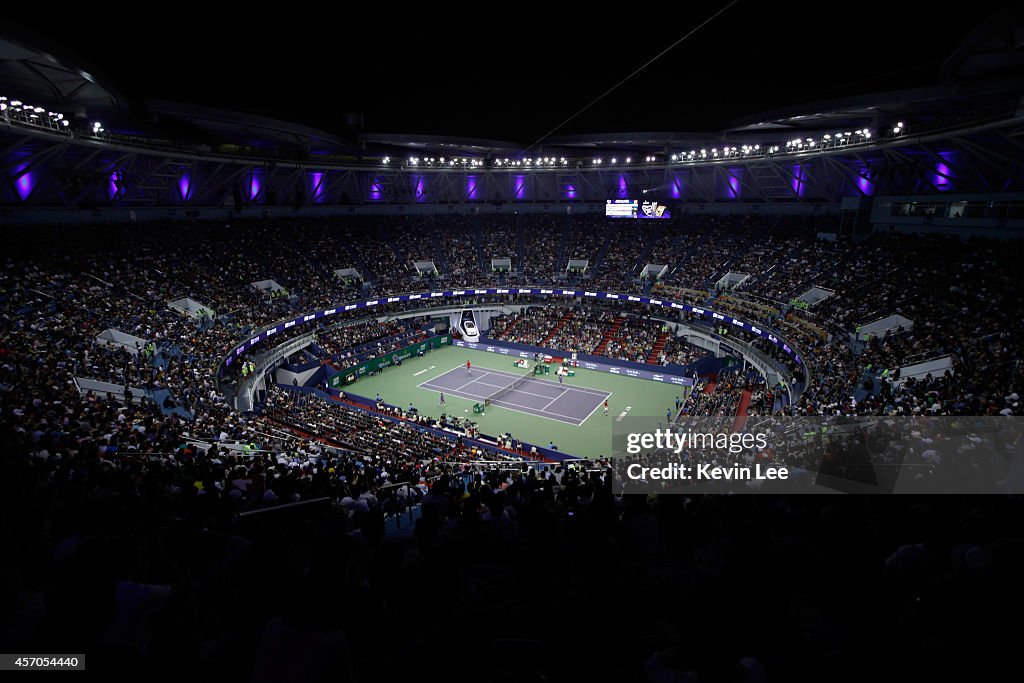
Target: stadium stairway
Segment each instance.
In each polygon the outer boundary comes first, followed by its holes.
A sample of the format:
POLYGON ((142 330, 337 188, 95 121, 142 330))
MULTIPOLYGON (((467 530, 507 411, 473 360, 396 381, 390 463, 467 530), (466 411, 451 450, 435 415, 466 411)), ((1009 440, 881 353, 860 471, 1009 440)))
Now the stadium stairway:
POLYGON ((603 352, 610 341, 617 338, 617 333, 621 328, 625 320, 622 316, 617 316, 610 327, 604 335, 601 341, 593 351, 593 355, 603 355, 603 352))
POLYGON ((394 540, 398 540, 411 538, 417 522, 422 515, 422 508, 418 503, 406 509, 408 511, 388 514, 385 518, 385 528, 384 533, 386 538, 394 540))
POLYGON ((560 235, 558 257, 556 264, 556 269, 561 268, 560 272, 564 274, 567 268, 567 256, 571 225, 567 223, 560 228, 561 233, 560 235))
POLYGON ((388 245, 388 249, 394 254, 396 261, 399 266, 404 265, 407 255, 400 243, 396 240, 394 232, 392 228, 386 224, 382 224, 378 229, 378 234, 381 241, 388 245))
POLYGON ((431 243, 433 247, 441 273, 451 273, 447 262, 445 250, 437 230, 431 227, 430 232, 431 243))
POLYGON ((738 406, 737 411, 732 430, 734 433, 742 431, 746 426, 748 411, 752 396, 752 392, 748 390, 743 390, 738 406))
POLYGON ((552 328, 544 338, 539 345, 540 346, 544 347, 550 339, 554 337, 559 330, 573 317, 573 309, 569 308, 566 312, 552 328))
POLYGON ((658 364, 659 356, 666 344, 669 334, 668 332, 661 332, 659 335, 651 351, 646 360, 647 364, 658 364))
POLYGON ((343 248, 363 278, 364 283, 368 283, 372 280, 376 280, 376 275, 364 259, 361 258, 357 250, 346 244, 342 243, 343 248))
POLYGON ((717 374, 713 374, 708 376, 708 382, 704 388, 703 393, 710 395, 714 392, 717 381, 717 374))
POLYGON ((498 336, 492 338, 496 339, 507 339, 509 334, 521 323, 525 316, 521 316, 523 317, 518 317, 505 328, 506 329, 498 336))
POLYGON ((525 241, 524 228, 517 220, 515 230, 516 230, 517 248, 517 261, 519 262, 513 264, 513 270, 520 273, 524 273, 525 260, 525 241))
POLYGON ((471 232, 475 245, 478 264, 479 272, 485 274, 491 272, 490 264, 486 262, 486 256, 484 252, 482 228, 478 214, 473 222, 473 228, 471 232))
POLYGON ((615 238, 618 234, 618 230, 607 230, 601 247, 598 251, 595 262, 590 270, 595 275, 600 274, 603 261, 611 246, 615 238))
POLYGON ((661 224, 669 221, 648 221, 656 224, 646 242, 643 250, 640 256, 640 262, 637 267, 641 268, 652 261, 651 260, 655 245, 658 243, 665 232, 665 226, 661 224))

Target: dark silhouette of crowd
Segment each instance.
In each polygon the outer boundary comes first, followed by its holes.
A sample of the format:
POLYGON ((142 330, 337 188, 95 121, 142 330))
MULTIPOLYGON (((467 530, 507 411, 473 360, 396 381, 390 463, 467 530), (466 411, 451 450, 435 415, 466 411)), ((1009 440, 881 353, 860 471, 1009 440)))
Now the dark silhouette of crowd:
MULTIPOLYGON (((409 291, 419 286, 409 263, 429 256, 465 285, 494 281, 486 266, 497 245, 483 221, 445 238, 444 218, 358 219, 233 220, 230 225, 164 224, 11 230, 0 278, 0 427, 2 435, 3 651, 85 653, 94 672, 128 670, 145 677, 229 681, 337 680, 384 681, 429 677, 493 681, 863 680, 882 671, 908 681, 977 676, 988 663, 1005 661, 1015 632, 990 615, 1017 611, 1021 501, 1016 497, 974 498, 615 496, 607 460, 544 463, 474 446, 462 419, 435 421, 390 406, 379 410, 278 388, 253 412, 237 412, 227 394, 239 376, 219 374, 224 357, 253 331, 281 319, 357 297, 409 291), (76 377, 143 389, 141 397, 79 389, 76 377), (141 341, 120 347, 96 339, 111 328, 141 341), (270 298, 252 283, 276 281, 288 294, 270 298), (355 267, 363 281, 340 282, 334 270, 355 267), (192 314, 167 307, 183 297, 200 305, 192 314), (155 401, 165 391, 183 411, 155 401)), ((750 413, 1020 416, 1022 303, 1016 285, 1020 243, 882 234, 857 243, 817 241, 818 221, 679 217, 638 242, 592 218, 519 215, 507 225, 525 282, 554 282, 567 258, 588 257, 605 289, 640 291, 639 264, 663 261, 670 269, 659 290, 738 312, 791 340, 806 360, 802 369, 764 341, 692 316, 708 333, 754 346, 787 365, 798 399, 780 408, 773 387, 745 371, 719 372, 712 392, 703 378, 686 402, 685 413, 728 418, 749 391, 750 413), (914 325, 858 341, 857 326, 897 312, 914 325), (912 361, 950 356, 949 372, 907 377, 899 370, 912 361), (809 286, 829 288, 835 295, 807 309, 794 303, 809 286), (751 275, 737 290, 721 291, 718 283, 730 271, 751 275)), ((647 361, 662 327, 645 312, 567 306, 533 306, 493 327, 510 340, 542 340, 554 331, 560 348, 600 344, 616 315, 629 320, 609 354, 647 361), (554 327, 569 314, 580 326, 554 327)), ((277 339, 314 332, 330 357, 403 333, 389 324, 365 321, 347 328, 295 330, 277 339)), ((693 358, 685 342, 664 346, 664 363, 693 358)), ((541 302, 503 296, 512 305, 541 302)))

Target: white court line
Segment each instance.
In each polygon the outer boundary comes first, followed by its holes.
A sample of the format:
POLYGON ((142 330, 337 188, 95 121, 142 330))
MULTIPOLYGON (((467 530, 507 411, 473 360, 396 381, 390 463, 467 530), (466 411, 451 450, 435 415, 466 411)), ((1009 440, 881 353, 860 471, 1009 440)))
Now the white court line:
MULTIPOLYGON (((532 396, 536 396, 545 399, 552 398, 544 394, 539 394, 532 392, 525 391, 520 387, 516 387, 514 391, 532 396)), ((499 388, 504 388, 510 386, 507 384, 499 385, 495 385, 483 382, 477 382, 477 384, 490 387, 499 388)), ((555 396, 554 398, 558 398, 560 396, 555 396)))
MULTIPOLYGON (((510 408, 516 412, 580 426, 588 420, 598 408, 602 407, 604 401, 611 397, 612 393, 582 387, 562 385, 566 390, 552 399, 540 410, 546 413, 539 415, 535 413, 510 408), (592 411, 583 419, 558 413, 548 412, 547 408, 559 399, 565 397, 568 392, 575 392, 587 395, 602 397, 592 411)), ((477 381, 485 378, 489 375, 500 377, 520 378, 522 376, 498 370, 485 369, 479 366, 484 371, 479 376, 455 389, 428 386, 432 381, 465 367, 464 363, 460 364, 418 385, 417 387, 434 391, 446 391, 458 397, 480 400, 488 397, 464 392, 460 395, 461 390, 475 383, 485 386, 498 388, 508 385, 496 385, 477 381)), ((493 405, 505 404, 512 406, 534 410, 539 410, 532 406, 509 402, 504 399, 499 399, 493 405)), ((520 386, 510 393, 520 393, 547 399, 546 395, 525 391, 520 386)), ((530 378, 523 384, 536 383, 546 386, 555 386, 550 381, 530 378)))
MULTIPOLYGON (((481 379, 491 373, 485 371, 484 374, 477 378, 475 378, 469 382, 453 390, 458 391, 465 387, 470 385, 476 383, 478 379, 481 379)), ((491 385, 484 383, 487 386, 494 386, 496 385, 491 385)))
MULTIPOLYGON (((588 392, 580 392, 577 388, 569 386, 570 387, 564 387, 564 391, 553 397, 523 390, 521 387, 516 387, 513 392, 545 399, 550 399, 545 408, 566 395, 571 392, 581 393, 585 395, 595 395, 588 392)), ((504 388, 508 386, 507 384, 499 385, 495 385, 484 382, 474 381, 463 385, 455 389, 443 389, 450 391, 458 391, 473 384, 497 388, 504 388)), ((423 388, 435 390, 442 390, 437 387, 430 387, 428 382, 418 386, 423 388)), ((610 394, 600 394, 605 397, 610 394)))
MULTIPOLYGON (((571 388, 578 392, 601 396, 605 396, 606 392, 586 387, 570 386, 571 388)), ((502 371, 488 370, 489 374, 501 375, 511 377, 519 377, 516 375, 502 371)), ((535 382, 550 386, 553 382, 546 380, 530 378, 527 382, 535 382)), ((629 378, 633 380, 637 378, 629 378)))
POLYGON ((565 393, 560 394, 554 398, 542 408, 541 409, 542 411, 547 410, 548 407, 555 402, 564 396, 565 396, 565 393))
MULTIPOLYGON (((566 420, 555 420, 564 422, 567 420, 577 425, 582 424, 579 417, 573 416, 568 416, 558 413, 551 412, 543 415, 535 414, 537 413, 515 410, 519 412, 537 417, 541 417, 549 419, 554 419, 547 416, 551 415, 566 418, 566 420)), ((539 410, 532 406, 515 403, 501 399, 491 404, 501 407, 501 403, 510 406, 516 406, 522 408, 527 408, 531 410, 539 410)), ((487 397, 479 396, 466 392, 459 397, 481 400, 487 397)))
MULTIPOLYGON (((587 416, 580 424, 581 425, 587 421, 594 413, 599 408, 604 404, 602 400, 587 416)), ((608 400, 612 395, 612 393, 607 393, 604 400, 608 400)))
MULTIPOLYGON (((515 388, 512 393, 519 393, 530 396, 535 396, 545 399, 550 399, 548 403, 539 410, 546 411, 548 407, 561 398, 565 397, 570 392, 581 393, 585 395, 594 395, 602 397, 599 401, 597 405, 586 418, 578 422, 579 425, 585 422, 602 403, 612 395, 606 392, 587 391, 581 388, 572 386, 564 387, 564 391, 552 398, 546 395, 525 391, 520 387, 515 388)), ((498 376, 507 375, 515 377, 509 373, 504 373, 500 371, 485 370, 483 374, 473 380, 454 389, 448 389, 449 393, 459 392, 463 389, 475 383, 484 386, 499 388, 507 387, 509 385, 495 385, 479 381, 489 375, 494 375, 498 376)), ((525 384, 531 382, 536 382, 548 386, 554 387, 554 385, 543 380, 537 380, 529 379, 525 384)), ((515 403, 508 402, 503 399, 499 399, 498 401, 521 407, 535 409, 534 407, 515 403)), ((422 388, 428 388, 432 390, 439 390, 435 387, 425 387, 433 380, 429 380, 418 386, 422 388)), ((457 367, 444 373, 438 377, 445 375, 463 366, 457 366, 457 367)), ((470 394, 473 399, 482 399, 487 396, 478 396, 470 394)), ((570 417, 558 413, 550 412, 550 414, 568 418, 570 417)), ((569 418, 578 421, 580 418, 569 418)))
MULTIPOLYGON (((432 390, 436 390, 439 388, 433 387, 428 387, 426 386, 435 380, 446 375, 463 366, 458 366, 424 382, 416 386, 419 388, 427 388, 432 390)), ((440 390, 457 391, 473 383, 491 373, 485 370, 481 375, 455 389, 447 388, 442 389, 440 390)), ((495 385, 486 385, 490 387, 495 385)))
POLYGON ((445 371, 436 376, 435 376, 416 386, 419 388, 423 388, 425 385, 430 383, 437 379, 457 370, 461 367, 465 367, 464 364, 460 364, 460 365, 453 368, 445 371))

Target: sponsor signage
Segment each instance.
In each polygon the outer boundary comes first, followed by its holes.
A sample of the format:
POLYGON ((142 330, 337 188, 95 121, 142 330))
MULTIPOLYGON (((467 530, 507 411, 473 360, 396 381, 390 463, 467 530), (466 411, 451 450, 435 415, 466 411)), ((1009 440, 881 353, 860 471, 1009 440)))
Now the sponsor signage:
MULTIPOLYGON (((558 295, 575 297, 580 296, 618 300, 625 299, 632 302, 688 311, 701 316, 711 315, 714 319, 723 321, 767 339, 800 364, 802 360, 796 351, 775 335, 747 322, 703 308, 660 299, 609 292, 584 291, 568 289, 496 288, 459 290, 398 295, 363 301, 304 315, 262 331, 234 350, 233 356, 239 356, 251 347, 275 334, 299 324, 304 324, 316 319, 358 309, 374 306, 384 303, 395 303, 447 297, 458 297, 471 293, 479 295, 493 295, 514 293, 525 294, 558 295)), ((225 359, 226 366, 230 360, 225 359)))

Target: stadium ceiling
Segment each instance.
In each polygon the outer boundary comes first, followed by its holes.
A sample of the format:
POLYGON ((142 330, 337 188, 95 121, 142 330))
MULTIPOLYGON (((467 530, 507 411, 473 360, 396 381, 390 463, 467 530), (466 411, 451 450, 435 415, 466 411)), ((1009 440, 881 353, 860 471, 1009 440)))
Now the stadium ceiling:
POLYGON ((1010 4, 973 30, 943 64, 941 70, 941 77, 947 81, 996 77, 1015 73, 1019 75, 1024 69, 1024 15, 1017 4, 1010 4))
POLYGON ((0 83, 6 95, 18 97, 33 104, 66 112, 80 118, 103 117, 108 120, 123 108, 124 98, 103 77, 77 57, 37 36, 24 40, 10 36, 16 31, 21 36, 30 35, 23 29, 8 24, 0 29, 0 83))
POLYGON ((835 202, 846 197, 1021 191, 1024 187, 1024 64, 1020 21, 1007 20, 978 30, 946 61, 946 81, 927 88, 859 95, 763 113, 714 132, 624 132, 550 137, 539 144, 436 135, 359 133, 347 115, 338 114, 339 134, 267 117, 209 107, 155 100, 129 111, 122 97, 66 53, 0 39, 0 206, 86 207, 337 206, 386 203, 416 203, 594 201, 645 194, 688 201, 835 202))
POLYGON ((971 33, 943 65, 944 83, 914 90, 853 95, 847 98, 801 104, 740 119, 721 130, 700 132, 642 131, 553 136, 531 147, 529 140, 509 141, 408 133, 355 132, 360 125, 339 112, 337 132, 330 132, 275 118, 206 106, 158 100, 146 100, 133 118, 121 96, 74 57, 19 28, 7 27, 0 32, 0 94, 65 113, 72 119, 99 121, 112 132, 184 143, 199 143, 214 151, 232 153, 245 148, 289 160, 315 159, 328 156, 352 158, 459 157, 475 159, 537 156, 580 157, 603 154, 638 157, 654 154, 670 155, 680 150, 721 147, 725 144, 775 145, 793 138, 820 137, 824 134, 861 129, 884 130, 899 121, 912 122, 912 128, 967 116, 977 119, 979 112, 1015 112, 1020 106, 1024 80, 1024 31, 1020 19, 1011 13, 987 22, 971 33), (25 38, 13 39, 4 36, 16 32, 25 38))
POLYGON ((203 132, 222 143, 258 148, 272 148, 284 151, 298 151, 311 154, 343 154, 355 152, 356 148, 338 136, 318 129, 262 116, 210 107, 158 100, 146 100, 145 105, 146 110, 159 118, 186 124, 203 132))
POLYGON ((491 154, 518 154, 523 148, 522 143, 461 137, 430 135, 394 133, 362 133, 359 138, 367 149, 372 148, 384 151, 414 153, 429 152, 446 154, 450 156, 464 156, 479 157, 491 154))

